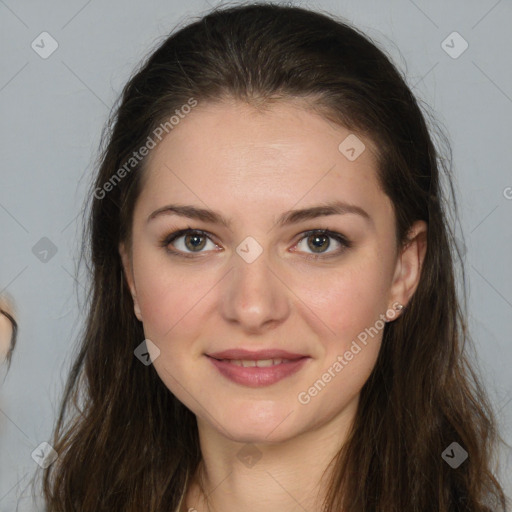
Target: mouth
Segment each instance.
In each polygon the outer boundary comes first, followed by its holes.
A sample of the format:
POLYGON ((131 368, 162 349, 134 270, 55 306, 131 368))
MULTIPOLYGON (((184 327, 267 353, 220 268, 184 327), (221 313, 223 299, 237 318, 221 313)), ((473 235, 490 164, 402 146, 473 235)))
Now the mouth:
POLYGON ((272 359, 260 359, 254 360, 242 359, 221 359, 213 358, 220 361, 238 366, 245 367, 258 367, 260 368, 265 367, 269 367, 281 364, 289 363, 298 359, 284 359, 280 358, 272 359))
POLYGON ((262 361, 279 360, 292 361, 300 359, 304 357, 310 357, 305 354, 293 353, 288 351, 277 349, 267 349, 255 351, 240 348, 236 349, 230 349, 218 352, 205 354, 208 356, 218 360, 241 361, 262 361))
POLYGON ((209 354, 205 354, 221 374, 228 379, 238 384, 250 387, 255 387, 268 386, 294 374, 302 368, 310 356, 292 353, 280 350, 265 350, 253 352, 242 349, 231 350, 209 354))

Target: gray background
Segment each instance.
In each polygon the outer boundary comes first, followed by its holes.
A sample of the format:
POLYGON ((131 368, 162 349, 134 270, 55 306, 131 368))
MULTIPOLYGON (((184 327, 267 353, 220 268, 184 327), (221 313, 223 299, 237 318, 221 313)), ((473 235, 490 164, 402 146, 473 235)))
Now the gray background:
MULTIPOLYGON (((175 0, 123 1, 76 0, 48 2, 0 0, 1 61, 0 66, 0 137, 2 144, 0 195, 0 290, 9 293, 16 301, 20 326, 19 342, 0 394, 0 512, 42 510, 42 503, 33 502, 29 484, 38 467, 31 457, 32 451, 50 435, 81 319, 77 298, 84 286, 73 279, 79 244, 80 211, 93 170, 102 128, 112 105, 136 64, 177 24, 205 12, 211 4, 191 0, 187 7, 175 0), (56 51, 44 60, 30 45, 45 30, 59 43, 56 51), (45 236, 55 245, 57 252, 44 257, 32 248, 45 236)), ((496 408, 505 441, 512 443, 512 348, 510 341, 512 310, 512 274, 510 267, 512 248, 512 174, 511 170, 512 112, 512 4, 511 0, 451 1, 314 0, 304 4, 340 15, 355 23, 388 51, 400 69, 405 71, 415 94, 435 110, 436 116, 450 136, 466 252, 470 321, 485 382, 496 408), (442 42, 456 30, 470 46, 455 59, 443 49, 442 42)), ((511 497, 512 453, 504 446, 500 451, 504 486, 511 497)), ((463 42, 452 37, 446 40, 452 54, 461 52, 463 42)))

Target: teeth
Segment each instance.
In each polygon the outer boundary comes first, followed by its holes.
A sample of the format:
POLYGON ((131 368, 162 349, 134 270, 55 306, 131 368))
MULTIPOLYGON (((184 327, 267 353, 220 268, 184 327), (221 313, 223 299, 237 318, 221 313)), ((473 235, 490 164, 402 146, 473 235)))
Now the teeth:
POLYGON ((223 361, 239 366, 248 367, 268 367, 279 364, 284 363, 291 362, 287 359, 282 359, 278 358, 278 359, 254 360, 232 360, 224 359, 223 361))
POLYGON ((256 366, 261 367, 269 367, 273 365, 280 364, 282 360, 281 359, 271 360, 273 359, 269 359, 265 360, 257 360, 256 362, 256 366))

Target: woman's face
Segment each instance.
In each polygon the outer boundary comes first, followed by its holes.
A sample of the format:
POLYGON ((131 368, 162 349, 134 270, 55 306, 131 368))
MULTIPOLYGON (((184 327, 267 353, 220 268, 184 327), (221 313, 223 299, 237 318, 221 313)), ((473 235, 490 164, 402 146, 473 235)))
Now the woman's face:
POLYGON ((4 311, 11 315, 11 307, 7 300, 1 297, 0 298, 0 364, 4 363, 5 359, 6 359, 12 344, 13 326, 8 316, 7 316, 1 312, 4 311))
POLYGON ((121 244, 120 249, 137 316, 143 323, 145 336, 161 351, 152 363, 167 388, 197 416, 199 422, 234 440, 245 442, 278 442, 333 423, 346 423, 354 413, 359 393, 374 367, 381 341, 386 313, 393 318, 392 304, 408 302, 418 278, 418 252, 414 242, 403 254, 397 253, 392 204, 377 183, 377 162, 369 142, 291 102, 279 103, 263 114, 246 104, 232 102, 199 105, 150 153, 146 178, 134 211, 132 255, 130 259, 121 244), (241 348, 252 354, 223 354, 213 359, 212 354, 241 348), (201 230, 182 235, 169 242, 169 234, 184 229, 201 230), (232 360, 252 358, 260 360, 254 368, 232 360), (330 211, 318 208, 340 203, 330 211), (314 233, 323 228, 332 233, 314 233), (182 207, 181 214, 170 207, 182 207), (256 351, 277 351, 257 355, 256 351))

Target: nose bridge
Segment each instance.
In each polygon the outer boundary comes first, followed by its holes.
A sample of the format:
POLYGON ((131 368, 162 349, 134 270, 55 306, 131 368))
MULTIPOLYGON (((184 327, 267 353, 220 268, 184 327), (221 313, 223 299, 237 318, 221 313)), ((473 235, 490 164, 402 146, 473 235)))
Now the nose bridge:
POLYGON ((268 252, 253 237, 248 237, 238 245, 233 255, 233 269, 225 284, 225 294, 222 301, 223 315, 229 322, 236 322, 248 330, 256 330, 270 323, 282 322, 289 312, 289 298, 286 292, 286 288, 274 274, 268 252))

